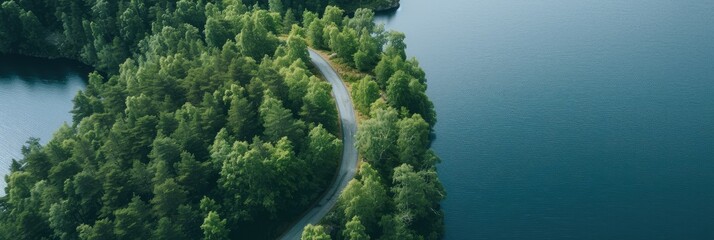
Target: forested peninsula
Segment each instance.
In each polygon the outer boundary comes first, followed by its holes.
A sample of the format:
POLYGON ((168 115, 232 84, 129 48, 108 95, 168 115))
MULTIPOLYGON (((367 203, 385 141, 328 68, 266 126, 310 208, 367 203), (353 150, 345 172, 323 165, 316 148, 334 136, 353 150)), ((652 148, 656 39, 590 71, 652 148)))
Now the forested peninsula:
POLYGON ((4 195, 0 200, 0 239, 269 239, 277 237, 318 199, 333 180, 342 152, 340 125, 330 85, 324 81, 311 64, 307 50, 309 46, 327 55, 349 86, 360 117, 356 146, 362 161, 359 172, 342 193, 334 210, 318 225, 308 225, 302 235, 302 239, 439 239, 443 234, 443 215, 439 202, 446 196, 436 173, 437 156, 429 149, 436 116, 433 105, 426 95, 426 75, 415 59, 407 59, 404 33, 388 31, 374 23, 374 10, 395 3, 391 0, 365 0, 362 6, 346 0, 195 1, 137 0, 0 0, 0 52, 52 58, 70 58, 94 67, 86 88, 74 97, 73 120, 56 131, 46 145, 33 138, 22 148, 23 159, 13 160, 4 195))

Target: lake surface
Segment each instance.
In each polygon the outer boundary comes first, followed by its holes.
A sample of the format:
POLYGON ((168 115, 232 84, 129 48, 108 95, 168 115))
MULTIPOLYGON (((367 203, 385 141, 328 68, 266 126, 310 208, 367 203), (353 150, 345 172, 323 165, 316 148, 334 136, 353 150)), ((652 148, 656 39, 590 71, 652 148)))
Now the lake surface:
POLYGON ((714 0, 673 1, 669 0, 596 1, 538 0, 446 0, 440 1, 402 0, 402 7, 396 13, 379 16, 377 20, 406 33, 409 54, 419 59, 429 78, 429 94, 438 111, 437 138, 433 146, 443 160, 438 171, 449 195, 443 204, 446 213, 446 239, 714 239, 714 0))
MULTIPOLYGON (((30 137, 40 138, 43 144, 47 142, 55 131, 65 122, 71 125, 72 119, 69 112, 72 108, 72 100, 78 91, 84 88, 86 84, 86 77, 89 70, 86 66, 73 62, 62 60, 47 60, 29 57, 13 56, 0 56, 0 177, 8 173, 12 159, 22 159, 21 148, 30 137)), ((3 177, 0 181, 0 195, 4 195, 5 182, 3 177)))

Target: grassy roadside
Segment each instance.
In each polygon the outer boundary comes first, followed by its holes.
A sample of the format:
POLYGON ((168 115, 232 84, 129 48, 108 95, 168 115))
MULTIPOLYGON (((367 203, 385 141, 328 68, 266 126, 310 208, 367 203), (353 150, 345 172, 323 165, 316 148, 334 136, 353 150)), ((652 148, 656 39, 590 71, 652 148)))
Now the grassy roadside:
MULTIPOLYGON (((311 48, 327 61, 330 65, 339 75, 346 87, 348 91, 351 99, 352 97, 352 83, 356 82, 371 74, 361 72, 351 67, 344 63, 332 53, 328 51, 311 48)), ((358 126, 363 121, 370 118, 354 108, 355 113, 357 117, 357 122, 358 126)), ((321 75, 315 75, 320 77, 324 80, 321 75)))

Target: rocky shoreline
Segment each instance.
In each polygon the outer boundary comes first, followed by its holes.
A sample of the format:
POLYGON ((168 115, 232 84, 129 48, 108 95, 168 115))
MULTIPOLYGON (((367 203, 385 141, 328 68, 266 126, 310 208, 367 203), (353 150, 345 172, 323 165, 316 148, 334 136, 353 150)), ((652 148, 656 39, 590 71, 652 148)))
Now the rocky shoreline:
POLYGON ((373 10, 376 12, 378 12, 389 11, 398 9, 400 6, 400 0, 390 0, 385 3, 377 5, 373 10))

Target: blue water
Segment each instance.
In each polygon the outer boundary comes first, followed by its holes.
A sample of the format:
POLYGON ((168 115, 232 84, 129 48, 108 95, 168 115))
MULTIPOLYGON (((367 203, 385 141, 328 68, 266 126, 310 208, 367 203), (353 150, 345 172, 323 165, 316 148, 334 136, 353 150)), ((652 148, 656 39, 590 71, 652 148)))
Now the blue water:
POLYGON ((671 1, 665 0, 598 1, 536 0, 448 0, 438 1, 402 0, 402 6, 396 13, 379 16, 378 21, 407 34, 408 54, 417 57, 428 74, 429 84, 428 94, 435 103, 438 115, 434 148, 443 160, 438 171, 449 195, 443 204, 446 215, 446 239, 714 239, 714 0, 671 1))
MULTIPOLYGON (((71 125, 72 119, 69 112, 72 108, 72 100, 78 91, 85 87, 88 68, 73 62, 58 60, 46 60, 35 58, 16 56, 0 56, 0 176, 7 174, 12 159, 22 159, 21 148, 30 137, 40 138, 43 144, 47 142, 55 131, 65 122, 71 125)), ((5 182, 3 177, 0 181, 0 195, 4 195, 5 182)))

